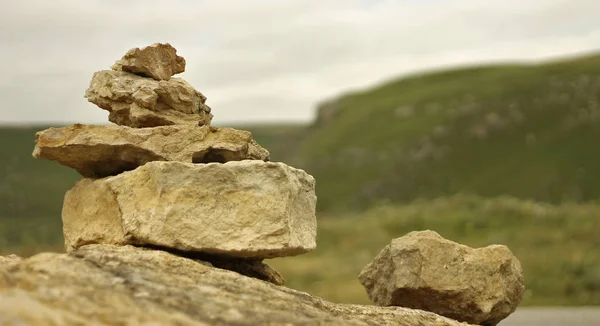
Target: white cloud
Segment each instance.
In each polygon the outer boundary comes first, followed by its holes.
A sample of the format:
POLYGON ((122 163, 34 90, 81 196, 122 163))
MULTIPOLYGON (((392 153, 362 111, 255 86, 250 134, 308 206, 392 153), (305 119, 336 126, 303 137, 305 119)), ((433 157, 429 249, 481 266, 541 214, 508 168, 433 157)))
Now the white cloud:
POLYGON ((600 11, 598 0, 510 0, 491 2, 472 0, 422 0, 386 1, 332 0, 316 1, 246 0, 210 1, 173 0, 169 1, 147 0, 122 1, 112 0, 21 0, 2 3, 0 14, 0 61, 3 65, 0 81, 0 123, 44 122, 49 123, 104 123, 108 113, 86 102, 83 94, 94 71, 108 68, 130 48, 158 42, 171 42, 187 60, 187 70, 181 76, 206 95, 215 115, 215 123, 222 124, 247 121, 289 120, 308 121, 313 117, 315 103, 349 89, 365 87, 393 77, 428 68, 485 61, 536 59, 597 49, 600 43, 600 28, 595 14, 600 11))

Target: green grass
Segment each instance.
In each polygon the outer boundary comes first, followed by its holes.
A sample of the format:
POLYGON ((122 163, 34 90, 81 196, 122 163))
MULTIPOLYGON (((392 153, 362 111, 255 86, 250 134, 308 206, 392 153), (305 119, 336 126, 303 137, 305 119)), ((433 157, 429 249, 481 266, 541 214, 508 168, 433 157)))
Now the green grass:
POLYGON ((46 127, 16 128, 5 127, 0 129, 0 147, 3 151, 0 155, 0 252, 14 252, 25 254, 35 252, 42 248, 57 247, 63 240, 62 236, 61 211, 64 194, 75 182, 79 177, 77 173, 54 162, 33 159, 31 155, 35 144, 35 132, 46 127))
POLYGON ((394 238, 400 237, 411 231, 431 229, 448 239, 474 247, 480 247, 495 244, 506 244, 520 261, 524 270, 526 289, 522 305, 560 305, 564 306, 591 305, 600 305, 600 209, 600 204, 570 204, 554 205, 505 197, 490 199, 468 196, 457 195, 452 197, 428 201, 420 200, 404 205, 382 205, 363 213, 346 215, 322 214, 319 218, 317 250, 301 256, 275 259, 266 262, 274 267, 286 278, 287 286, 314 294, 336 302, 368 304, 369 300, 357 277, 364 266, 369 262, 394 238))
POLYGON ((600 55, 572 60, 535 65, 501 65, 459 69, 410 77, 391 82, 375 88, 345 95, 322 106, 319 122, 308 129, 300 144, 289 155, 289 162, 308 171, 318 180, 319 211, 352 211, 365 209, 382 201, 409 202, 418 198, 434 198, 461 192, 487 196, 509 195, 554 203, 600 199, 600 153, 594 140, 600 138, 600 55))

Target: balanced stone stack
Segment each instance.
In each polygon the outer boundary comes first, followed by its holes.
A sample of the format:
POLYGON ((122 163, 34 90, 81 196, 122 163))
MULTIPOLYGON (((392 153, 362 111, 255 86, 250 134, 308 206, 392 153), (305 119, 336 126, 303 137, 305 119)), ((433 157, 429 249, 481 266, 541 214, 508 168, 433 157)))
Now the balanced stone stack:
POLYGON ((140 49, 132 49, 109 70, 95 72, 85 95, 88 101, 109 112, 109 120, 117 125, 99 126, 77 124, 62 128, 50 128, 36 134, 35 158, 52 160, 77 170, 84 178, 65 194, 62 215, 65 244, 68 253, 88 244, 132 245, 150 247, 188 254, 203 254, 215 257, 259 261, 268 258, 298 255, 316 249, 315 180, 305 172, 282 163, 269 162, 269 152, 254 141, 249 131, 209 126, 213 116, 206 102, 207 98, 182 79, 171 77, 184 71, 186 62, 170 44, 156 44, 140 49))

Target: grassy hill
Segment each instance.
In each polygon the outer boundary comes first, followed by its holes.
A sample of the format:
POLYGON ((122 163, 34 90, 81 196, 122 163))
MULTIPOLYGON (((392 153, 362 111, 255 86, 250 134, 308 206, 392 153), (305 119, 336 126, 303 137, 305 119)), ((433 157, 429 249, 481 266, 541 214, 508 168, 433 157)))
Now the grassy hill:
POLYGON ((319 207, 321 211, 362 209, 383 201, 406 202, 418 198, 431 198, 461 192, 485 196, 510 195, 517 197, 557 203, 564 201, 584 201, 600 198, 600 155, 596 141, 600 136, 600 56, 590 56, 573 60, 533 65, 504 65, 469 68, 420 75, 394 81, 365 91, 352 93, 321 105, 318 121, 307 131, 304 140, 288 157, 290 162, 305 169, 318 180, 319 207))

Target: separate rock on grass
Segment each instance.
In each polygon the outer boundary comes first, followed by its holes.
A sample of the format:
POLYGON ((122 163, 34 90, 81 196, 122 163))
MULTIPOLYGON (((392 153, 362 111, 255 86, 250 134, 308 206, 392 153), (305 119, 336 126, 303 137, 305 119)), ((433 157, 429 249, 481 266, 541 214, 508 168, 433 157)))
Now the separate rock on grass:
POLYGON ((110 112, 109 121, 121 125, 139 128, 178 124, 209 125, 212 119, 211 109, 205 103, 207 98, 196 90, 184 80, 177 78, 166 80, 157 81, 153 79, 141 77, 127 72, 108 70, 95 72, 85 95, 88 101, 110 112))
POLYGON ((475 249, 444 239, 434 231, 410 232, 404 237, 395 239, 370 263, 365 267, 359 276, 360 281, 366 289, 371 300, 376 304, 383 306, 400 306, 426 310, 461 321, 484 325, 495 325, 514 311, 520 302, 524 291, 524 278, 520 263, 507 247, 502 245, 493 245, 483 248, 475 249))
POLYGON ((176 54, 177 50, 168 43, 163 44, 158 43, 142 48, 133 48, 126 53, 123 58, 119 60, 111 67, 113 70, 129 72, 140 76, 152 78, 156 80, 167 80, 174 75, 185 71, 186 62, 184 58, 176 54))
POLYGON ((11 325, 212 325, 351 325, 458 326, 458 322, 428 312, 398 307, 379 307, 330 303, 320 298, 228 271, 211 267, 207 264, 162 251, 126 246, 90 245, 70 254, 43 253, 24 260, 8 268, 0 264, 0 325, 11 325))
POLYGON ((316 247, 315 179, 303 171, 284 164, 252 160, 223 163, 196 164, 173 162, 150 162, 134 170, 114 176, 96 180, 86 179, 80 181, 66 194, 63 209, 63 228, 67 251, 91 243, 152 245, 184 251, 195 251, 239 257, 270 258, 296 255, 310 251, 316 247))
POLYGON ((61 128, 52 128, 36 133, 36 146, 33 153, 34 158, 54 160, 63 165, 73 168, 85 177, 95 178, 116 175, 125 171, 132 170, 151 161, 174 161, 194 163, 224 162, 251 159, 268 161, 269 152, 254 141, 250 132, 228 128, 218 128, 210 126, 178 125, 140 129, 120 126, 96 126, 76 124, 72 126, 61 128))

